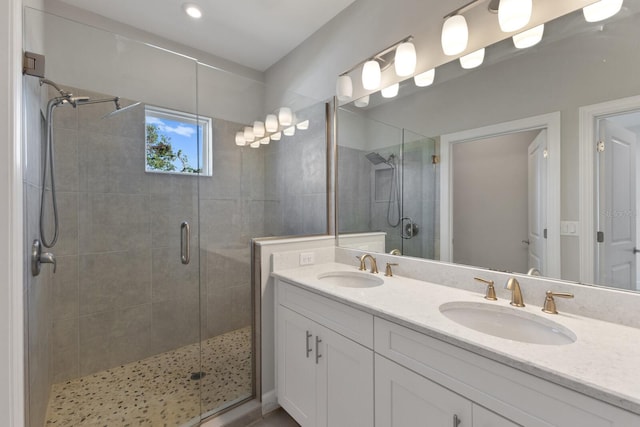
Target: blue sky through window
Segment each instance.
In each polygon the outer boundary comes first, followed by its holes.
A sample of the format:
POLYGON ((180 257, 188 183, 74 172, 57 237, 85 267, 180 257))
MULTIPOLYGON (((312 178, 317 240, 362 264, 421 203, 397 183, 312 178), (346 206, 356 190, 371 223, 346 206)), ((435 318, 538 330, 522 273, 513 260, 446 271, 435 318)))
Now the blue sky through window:
MULTIPOLYGON (((201 136, 203 131, 203 126, 174 120, 147 115, 146 122, 148 124, 156 125, 160 134, 163 134, 170 138, 173 150, 176 154, 180 149, 183 155, 187 156, 189 166, 195 169, 202 168, 203 162, 201 150, 198 150, 198 129, 201 136)), ((176 171, 181 171, 183 166, 181 161, 177 159, 172 163, 176 166, 176 171)), ((155 170, 148 167, 147 170, 155 170)))

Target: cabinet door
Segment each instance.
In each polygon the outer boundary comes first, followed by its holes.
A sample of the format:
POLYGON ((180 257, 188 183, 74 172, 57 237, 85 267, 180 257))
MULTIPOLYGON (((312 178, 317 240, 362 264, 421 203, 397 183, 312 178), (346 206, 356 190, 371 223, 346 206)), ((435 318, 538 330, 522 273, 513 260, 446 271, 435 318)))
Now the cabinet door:
MULTIPOLYGON (((318 372, 318 426, 327 427, 372 427, 374 411, 373 380, 374 371, 373 366, 373 351, 341 335, 326 328, 322 327, 318 333, 317 338, 321 340, 318 344, 317 362, 318 372)), ((314 347, 316 342, 314 336, 314 347)))
POLYGON ((467 427, 472 427, 472 403, 466 399, 435 383, 381 356, 375 355, 375 427, 414 427, 418 426, 433 427, 446 427, 450 426, 467 427))
POLYGON ((520 425, 512 422, 494 413, 479 405, 473 404, 473 427, 519 427, 520 425))
POLYGON ((296 421, 304 427, 315 427, 317 418, 316 409, 317 388, 316 377, 315 350, 313 346, 315 338, 313 328, 317 326, 310 320, 282 306, 278 306, 278 328, 277 332, 278 342, 277 356, 278 380, 277 388, 278 402, 296 421))

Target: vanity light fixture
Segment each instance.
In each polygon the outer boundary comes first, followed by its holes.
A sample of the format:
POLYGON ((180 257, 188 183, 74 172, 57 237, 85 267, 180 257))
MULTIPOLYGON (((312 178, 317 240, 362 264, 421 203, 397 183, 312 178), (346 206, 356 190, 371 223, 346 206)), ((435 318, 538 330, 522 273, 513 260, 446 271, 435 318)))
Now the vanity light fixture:
POLYGON ((381 94, 383 98, 392 98, 398 95, 399 89, 399 83, 395 83, 381 90, 381 94))
POLYGON ((499 0, 498 17, 500 27, 503 32, 514 32, 524 27, 529 23, 532 13, 532 0, 499 0))
POLYGON ((255 121, 253 125, 253 131, 256 138, 259 138, 264 137, 265 133, 265 123, 261 121, 255 121))
POLYGON ((354 101, 354 105, 357 107, 362 108, 367 107, 369 104, 370 97, 371 96, 367 95, 354 101))
POLYGON ((310 121, 307 119, 296 124, 296 128, 300 130, 306 130, 308 129, 310 125, 310 121))
POLYGON ((278 129, 279 124, 278 123, 278 119, 276 115, 274 114, 270 114, 266 116, 265 123, 265 127, 267 132, 276 132, 278 129))
POLYGON ((435 73, 435 69, 431 69, 415 76, 414 77, 414 82, 416 86, 421 87, 426 87, 431 85, 434 81, 435 73))
POLYGON ((291 126, 287 128, 286 127, 283 131, 283 134, 286 136, 292 136, 295 134, 296 128, 295 126, 291 126))
POLYGON ((457 55, 462 52, 467 48, 468 40, 468 27, 466 19, 464 16, 458 14, 447 17, 443 25, 441 37, 441 42, 444 53, 449 56, 457 55))
POLYGON ((251 149, 252 148, 259 148, 261 144, 260 145, 260 141, 256 141, 250 144, 251 149))
POLYGON ((366 62, 365 63, 362 70, 362 82, 364 89, 369 90, 375 90, 379 88, 381 81, 381 72, 380 65, 377 60, 373 59, 366 62))
POLYGON ((338 77, 336 85, 336 92, 338 100, 342 102, 345 102, 350 100, 353 94, 353 84, 350 76, 346 75, 342 75, 338 77))
POLYGON ((235 142, 237 146, 244 146, 246 145, 246 141, 244 136, 244 132, 243 131, 239 131, 238 133, 237 131, 235 138, 235 142))
POLYGON ((472 69, 480 66, 483 62, 485 54, 485 47, 475 51, 467 55, 463 56, 459 58, 462 69, 472 69))
POLYGON ((279 123, 283 126, 289 126, 292 124, 293 120, 293 113, 291 109, 287 107, 282 107, 279 111, 278 117, 279 123))
POLYGON ((517 34, 512 37, 514 45, 517 49, 522 49, 534 46, 541 41, 543 36, 544 30, 544 24, 540 25, 532 28, 521 33, 517 34))
POLYGON ((622 6, 624 0, 601 0, 583 8, 583 12, 586 22, 597 22, 608 18, 618 13, 622 6))
POLYGON ((269 144, 270 140, 270 137, 266 137, 259 140, 259 142, 260 144, 265 145, 269 144))
POLYGON ((277 132, 270 135, 270 139, 273 141, 279 141, 281 138, 282 134, 281 132, 277 132))
POLYGON ((255 138, 255 135, 252 127, 247 126, 247 127, 244 128, 244 137, 246 142, 250 143, 254 142, 255 138))
POLYGON ((202 12, 200 8, 196 5, 191 3, 184 3, 182 6, 186 14, 192 18, 197 19, 201 18, 202 16, 202 12))
POLYGON ((395 63, 395 72, 400 77, 405 77, 414 74, 417 60, 415 47, 411 40, 400 44, 396 47, 394 65, 395 63))

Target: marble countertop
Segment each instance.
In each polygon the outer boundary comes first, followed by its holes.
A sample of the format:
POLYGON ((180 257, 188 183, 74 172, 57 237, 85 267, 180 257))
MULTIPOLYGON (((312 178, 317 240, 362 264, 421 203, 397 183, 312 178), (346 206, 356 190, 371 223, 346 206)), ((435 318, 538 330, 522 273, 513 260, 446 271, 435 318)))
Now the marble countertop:
POLYGON ((355 266, 333 262, 277 271, 271 274, 276 277, 311 291, 412 329, 464 349, 640 415, 640 370, 637 365, 640 361, 640 329, 579 316, 562 312, 562 303, 558 302, 560 315, 543 314, 541 307, 525 301, 526 307, 513 309, 507 300, 489 301, 484 299, 483 287, 479 286, 479 293, 398 276, 385 277, 383 273, 375 275, 386 282, 381 286, 366 288, 351 288, 329 284, 318 279, 319 274, 334 271, 359 271, 355 266), (578 339, 571 344, 561 345, 532 344, 495 337, 463 326, 444 316, 439 309, 440 305, 451 301, 463 301, 484 303, 522 311, 560 324, 574 332, 578 339))

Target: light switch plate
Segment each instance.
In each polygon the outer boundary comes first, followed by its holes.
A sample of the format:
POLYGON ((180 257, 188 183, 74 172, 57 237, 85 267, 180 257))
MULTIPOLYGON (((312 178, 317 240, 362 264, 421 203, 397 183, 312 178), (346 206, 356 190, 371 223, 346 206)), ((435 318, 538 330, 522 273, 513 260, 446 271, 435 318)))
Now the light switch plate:
POLYGON ((561 221, 561 232, 560 234, 564 236, 578 236, 579 234, 579 222, 577 221, 561 221))

